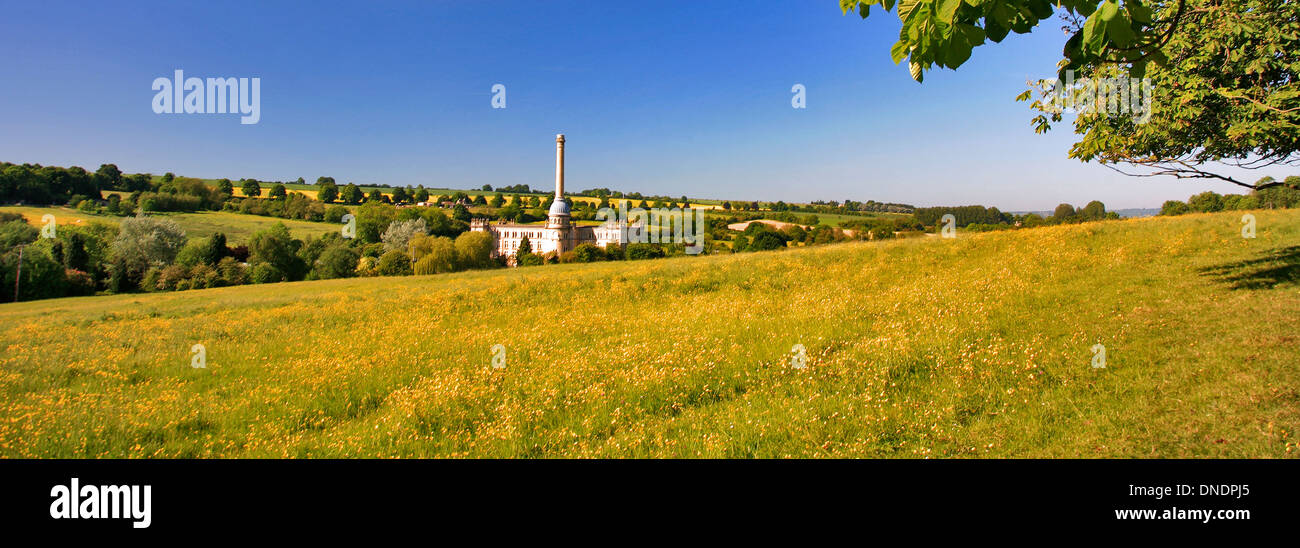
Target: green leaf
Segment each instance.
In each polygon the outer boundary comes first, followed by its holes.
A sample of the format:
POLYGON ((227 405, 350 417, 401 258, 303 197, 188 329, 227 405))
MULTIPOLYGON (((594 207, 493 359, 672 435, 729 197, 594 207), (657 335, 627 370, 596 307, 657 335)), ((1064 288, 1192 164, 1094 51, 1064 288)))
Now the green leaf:
POLYGON ((1063 57, 1074 60, 1083 58, 1084 54, 1082 50, 1083 36, 1082 30, 1075 32, 1067 41, 1063 49, 1063 57))
POLYGON ((949 43, 947 47, 946 64, 948 68, 955 69, 960 66, 970 58, 972 50, 972 46, 966 42, 964 38, 958 33, 949 43))
POLYGON ((1111 20, 1106 23, 1106 34, 1110 41, 1120 48, 1127 48, 1134 42, 1136 36, 1132 29, 1132 23, 1124 12, 1118 12, 1111 20))
POLYGON ((1149 52, 1147 59, 1149 62, 1160 66, 1164 66, 1168 63, 1168 59, 1162 50, 1157 49, 1149 52))
POLYGON ((1136 78, 1140 79, 1145 76, 1147 61, 1143 60, 1133 62, 1129 69, 1129 76, 1132 78, 1136 78))
POLYGON ((1100 7, 1097 14, 1102 21, 1108 23, 1115 18, 1115 17, 1119 12, 1119 6, 1117 2, 1110 0, 1106 0, 1100 7))
POLYGON ((1026 34, 1032 31, 1036 23, 1031 18, 1021 15, 1012 19, 1011 30, 1019 34, 1026 34))
POLYGON ((996 22, 1001 28, 1010 28, 1012 25, 1012 19, 1016 13, 1003 1, 999 0, 989 9, 986 15, 986 27, 988 22, 996 22))
POLYGON ((1148 26, 1153 23, 1153 14, 1151 9, 1143 5, 1132 0, 1125 1, 1127 10, 1133 20, 1148 26))
POLYGON ((985 31, 989 40, 995 43, 1001 42, 1007 35, 1009 31, 1006 27, 999 24, 993 19, 990 18, 985 20, 985 31))
POLYGON ((986 35, 984 30, 976 26, 964 23, 958 23, 955 28, 963 34, 964 34, 967 41, 974 47, 984 43, 986 35))
POLYGON ((907 43, 900 40, 894 44, 890 51, 891 57, 895 64, 899 64, 902 60, 908 56, 910 49, 907 43))
POLYGON ((1031 0, 1028 5, 1030 10, 1034 16, 1041 20, 1049 18, 1053 15, 1053 4, 1048 0, 1031 0))
POLYGON ((1105 26, 1098 12, 1088 18, 1083 27, 1083 47, 1084 51, 1096 54, 1100 53, 1104 44, 1105 26))
POLYGON ((907 23, 912 16, 916 13, 917 9, 921 4, 920 0, 899 0, 898 5, 898 13, 899 19, 907 23))
POLYGON ((914 61, 909 63, 909 71, 913 79, 919 83, 923 81, 923 70, 920 64, 914 61))
POLYGON ((956 13, 958 8, 961 4, 961 0, 938 0, 937 15, 941 21, 950 24, 952 24, 955 19, 956 13))

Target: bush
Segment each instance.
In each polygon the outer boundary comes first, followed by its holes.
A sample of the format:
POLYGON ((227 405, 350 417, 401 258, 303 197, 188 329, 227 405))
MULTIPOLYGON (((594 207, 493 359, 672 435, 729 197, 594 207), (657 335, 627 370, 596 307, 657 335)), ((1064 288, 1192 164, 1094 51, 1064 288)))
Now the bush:
POLYGON ((759 251, 781 249, 786 247, 786 241, 782 234, 772 231, 765 231, 755 235, 747 248, 750 251, 759 251))
POLYGON ((257 232, 251 239, 249 245, 250 254, 249 261, 255 268, 253 275, 254 283, 266 283, 258 281, 256 267, 262 264, 270 264, 286 280, 300 280, 305 276, 308 269, 306 263, 297 254, 303 242, 291 238, 288 229, 281 223, 277 222, 273 227, 257 232))
POLYGON ((1187 204, 1183 202, 1174 200, 1164 202, 1159 215, 1166 216, 1174 216, 1188 213, 1189 209, 1187 204))
POLYGON ((19 245, 24 245, 35 241, 39 235, 39 230, 29 224, 20 216, 19 220, 6 222, 0 225, 0 252, 4 252, 19 245))
POLYGON ((324 222, 335 223, 341 223, 343 216, 349 212, 346 207, 338 205, 334 205, 325 209, 324 218, 324 222))
POLYGON ((287 279, 285 275, 279 268, 268 262, 262 262, 253 266, 250 276, 250 281, 255 284, 272 283, 276 283, 284 281, 287 279))
POLYGON ((323 251, 318 259, 314 262, 311 274, 311 279, 327 279, 351 277, 355 275, 360 255, 356 250, 343 244, 336 244, 323 251))
POLYGON ((248 283, 249 277, 246 267, 242 264, 236 258, 227 256, 221 259, 216 267, 220 277, 221 284, 226 286, 241 285, 248 283))
POLYGON ((381 235, 380 239, 384 244, 386 250, 407 250, 412 238, 428 234, 426 222, 422 217, 411 220, 391 222, 381 235))
POLYGON ((424 275, 451 272, 460 269, 455 243, 448 237, 419 237, 419 248, 423 252, 421 258, 416 262, 414 270, 416 274, 424 275))
POLYGON ((584 263, 591 262, 603 261, 607 259, 605 251, 598 246, 589 243, 585 243, 577 246, 573 251, 575 261, 584 263))
POLYGON ((637 260, 659 258, 664 257, 664 251, 656 245, 647 243, 632 243, 627 246, 625 253, 628 260, 637 260))
POLYGON ((124 264, 132 276, 145 272, 147 269, 173 263, 177 254, 185 244, 185 231, 173 221, 148 217, 125 218, 120 224, 118 234, 112 245, 112 255, 124 264))
POLYGON ((381 256, 376 267, 377 274, 384 276, 400 276, 412 274, 411 262, 409 256, 405 253, 399 250, 390 250, 381 256))
POLYGON ((84 296, 93 295, 96 290, 96 284, 94 279, 89 273, 77 270, 65 269, 66 289, 67 296, 84 296))
POLYGON ((1199 212, 1217 212, 1224 209, 1222 200, 1222 196, 1212 191, 1208 191, 1192 196, 1188 201, 1187 205, 1191 210, 1199 212))
POLYGON ((471 232, 461 233, 455 240, 455 246, 457 261, 461 267, 467 269, 488 268, 495 265, 490 256, 493 248, 491 235, 486 232, 471 232))
POLYGON ((219 287, 224 285, 222 278, 218 270, 206 264, 200 264, 190 269, 189 283, 191 289, 202 289, 219 287))
POLYGON ((369 256, 363 256, 357 261, 356 274, 357 276, 366 277, 378 276, 377 266, 379 259, 369 256))
POLYGON ((146 291, 155 291, 157 290, 161 269, 154 267, 156 268, 149 268, 144 274, 139 284, 140 289, 146 291))
POLYGON ((178 264, 174 264, 162 268, 158 276, 155 289, 165 291, 173 291, 178 289, 178 283, 189 278, 189 268, 178 264))
POLYGON ((545 264, 545 259, 541 256, 531 252, 529 253, 522 253, 517 255, 516 260, 518 266, 540 266, 545 264))
POLYGON ((175 261, 177 264, 190 267, 200 264, 204 264, 207 250, 206 242, 201 240, 194 240, 189 242, 177 253, 175 261))

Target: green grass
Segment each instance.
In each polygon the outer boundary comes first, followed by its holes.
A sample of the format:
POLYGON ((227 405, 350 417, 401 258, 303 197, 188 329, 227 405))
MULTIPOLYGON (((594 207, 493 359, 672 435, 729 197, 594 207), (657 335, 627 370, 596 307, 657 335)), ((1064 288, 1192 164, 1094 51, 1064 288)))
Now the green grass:
POLYGON ((1295 457, 1300 407, 1300 211, 1258 211, 1258 238, 1240 238, 1240 212, 1131 220, 874 243, 858 242, 764 253, 581 265, 576 264, 407 278, 329 280, 160 294, 76 298, 0 305, 0 455, 11 457, 602 457, 1295 457), (792 368, 789 354, 796 343, 807 347, 807 369, 792 368), (206 345, 207 369, 190 368, 190 347, 206 345), (490 347, 505 344, 507 368, 492 369, 490 347), (1105 344, 1108 367, 1093 369, 1091 346, 1105 344))
MULTIPOLYGON (((188 238, 205 238, 216 232, 224 232, 230 245, 246 244, 253 234, 280 222, 284 223, 295 238, 304 238, 309 235, 317 236, 340 230, 340 225, 278 218, 219 211, 205 211, 190 213, 151 213, 150 215, 175 221, 184 229, 188 238)), ((117 226, 123 217, 91 214, 65 207, 0 206, 0 212, 11 212, 23 214, 33 226, 41 226, 41 217, 46 214, 54 214, 58 224, 69 223, 76 224, 96 222, 117 226)))

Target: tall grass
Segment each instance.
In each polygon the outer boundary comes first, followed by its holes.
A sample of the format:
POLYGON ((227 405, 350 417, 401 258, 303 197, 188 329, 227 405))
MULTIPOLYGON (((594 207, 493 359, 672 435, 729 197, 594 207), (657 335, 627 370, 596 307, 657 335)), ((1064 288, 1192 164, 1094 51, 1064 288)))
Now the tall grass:
POLYGON ((1294 457, 1300 410, 1300 284, 1300 211, 1258 211, 1258 238, 1240 238, 1238 213, 1144 219, 876 243, 851 243, 753 254, 530 268, 406 278, 331 280, 157 294, 78 298, 0 305, 0 455, 15 457, 876 457, 1294 457), (207 369, 190 368, 190 347, 198 342, 207 348, 207 369), (491 368, 493 344, 506 345, 506 369, 491 368), (806 346, 807 368, 791 367, 791 347, 806 346), (1107 367, 1090 366, 1096 343, 1106 346, 1107 367))

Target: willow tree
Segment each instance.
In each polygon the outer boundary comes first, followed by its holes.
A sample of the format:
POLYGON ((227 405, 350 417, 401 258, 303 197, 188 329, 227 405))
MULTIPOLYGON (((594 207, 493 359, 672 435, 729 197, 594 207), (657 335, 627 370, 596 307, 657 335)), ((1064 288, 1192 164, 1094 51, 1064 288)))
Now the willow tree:
POLYGON ((1042 134, 1064 118, 1057 97, 1081 91, 1066 85, 1066 80, 1111 81, 1141 79, 1150 89, 1148 117, 1098 108, 1078 112, 1073 121, 1078 138, 1068 155, 1083 161, 1095 161, 1128 175, 1220 180, 1254 190, 1283 186, 1300 189, 1293 178, 1281 182, 1266 177, 1252 184, 1225 174, 1219 165, 1251 169, 1300 164, 1300 4, 1291 0, 987 0, 840 0, 842 10, 868 17, 873 6, 896 14, 902 23, 898 41, 890 49, 895 64, 906 60, 911 76, 920 83, 932 67, 956 69, 971 57, 973 49, 988 42, 999 43, 1012 33, 1032 33, 1044 20, 1059 18, 1065 35, 1057 79, 1035 81, 1017 100, 1032 100, 1034 130, 1042 134))

